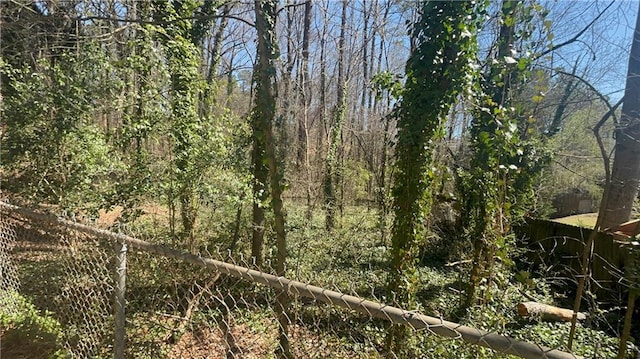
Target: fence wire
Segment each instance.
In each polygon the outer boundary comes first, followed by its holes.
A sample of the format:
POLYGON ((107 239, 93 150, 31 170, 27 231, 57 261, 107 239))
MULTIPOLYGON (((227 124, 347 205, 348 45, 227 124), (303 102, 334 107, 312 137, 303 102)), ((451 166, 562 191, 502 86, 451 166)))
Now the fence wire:
POLYGON ((17 307, 16 297, 11 293, 17 293, 20 287, 18 269, 12 254, 15 247, 17 238, 15 228, 10 222, 6 221, 0 220, 0 308, 8 315, 16 315, 17 307))
MULTIPOLYGON (((438 343, 456 340, 470 352, 482 353, 489 348, 497 354, 534 358, 576 358, 574 355, 395 307, 337 290, 292 280, 252 269, 254 265, 241 258, 232 258, 226 253, 187 253, 165 246, 63 220, 5 204, 0 204, 0 303, 4 312, 17 305, 8 303, 18 293, 32 300, 37 308, 50 311, 62 327, 60 342, 64 353, 72 358, 104 358, 109 357, 144 358, 364 358, 395 357, 397 353, 385 353, 385 335, 391 322, 408 326, 412 343, 419 348, 414 357, 460 357, 457 353, 444 353, 438 343), (279 305, 285 302, 286 328, 277 319, 279 305), (125 318, 119 318, 117 313, 124 313, 125 318)), ((3 347, 0 352, 8 357, 18 348, 3 347)))

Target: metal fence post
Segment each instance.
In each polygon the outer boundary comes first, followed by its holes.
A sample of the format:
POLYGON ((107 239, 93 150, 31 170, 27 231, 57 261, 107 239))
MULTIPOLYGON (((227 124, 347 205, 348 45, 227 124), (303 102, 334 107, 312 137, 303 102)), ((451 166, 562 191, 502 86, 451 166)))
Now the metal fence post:
POLYGON ((127 247, 126 243, 122 242, 116 244, 116 275, 115 298, 115 321, 114 344, 114 359, 125 359, 125 310, 126 300, 125 296, 126 286, 126 259, 127 247))

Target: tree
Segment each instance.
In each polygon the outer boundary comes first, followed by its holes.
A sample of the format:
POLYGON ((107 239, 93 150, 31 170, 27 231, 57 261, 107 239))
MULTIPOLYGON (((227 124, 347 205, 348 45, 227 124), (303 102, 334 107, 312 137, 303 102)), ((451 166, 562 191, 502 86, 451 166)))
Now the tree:
MULTIPOLYGON (((426 240, 426 223, 432 202, 430 196, 433 178, 431 144, 442 136, 442 123, 459 94, 470 84, 468 75, 476 52, 476 23, 474 19, 478 9, 473 2, 438 2, 426 1, 419 5, 420 17, 411 27, 412 42, 416 44, 406 64, 406 83, 399 112, 395 167, 396 175, 393 189, 395 218, 393 228, 391 258, 388 285, 388 293, 394 305, 411 308, 415 307, 417 250, 426 240)), ((406 326, 394 325, 387 335, 387 352, 408 356, 406 326)))
POLYGON ((269 194, 268 190, 269 170, 264 160, 265 156, 265 147, 263 136, 260 135, 260 125, 256 116, 252 116, 253 139, 251 156, 252 158, 252 170, 253 174, 252 185, 253 198, 252 219, 252 246, 251 255, 257 267, 261 267, 263 260, 263 247, 265 227, 265 213, 264 206, 266 205, 269 194))
MULTIPOLYGON (((583 294, 587 279, 595 240, 599 231, 604 228, 610 228, 625 222, 629 219, 634 201, 635 201, 640 183, 640 65, 640 14, 636 20, 636 24, 629 59, 625 92, 623 99, 622 118, 617 122, 615 131, 616 139, 614 150, 614 161, 612 169, 609 168, 609 158, 606 154, 599 131, 607 119, 615 115, 616 106, 609 106, 609 110, 596 125, 593 130, 601 150, 606 174, 606 186, 603 196, 597 221, 591 234, 587 240, 581 256, 581 264, 582 272, 578 282, 574 303, 574 316, 572 320, 567 346, 571 351, 577 326, 577 314, 580 309, 583 294)), ((620 357, 625 353, 621 343, 620 357)), ((631 301, 626 310, 634 308, 631 301)))
POLYGON ((336 188, 341 180, 341 170, 338 155, 339 146, 342 139, 342 132, 345 120, 346 112, 346 97, 345 66, 345 44, 347 13, 347 0, 342 0, 342 8, 340 34, 338 42, 338 60, 337 91, 337 102, 334 108, 333 119, 329 133, 329 147, 327 152, 324 188, 326 211, 326 218, 325 225, 327 230, 332 230, 335 226, 335 214, 337 205, 336 188))
POLYGON ((187 242, 191 250, 195 250, 195 227, 198 210, 198 198, 197 189, 207 165, 206 135, 198 111, 198 98, 204 86, 199 69, 199 52, 197 45, 193 43, 192 24, 188 18, 193 15, 198 7, 198 2, 194 0, 179 2, 168 2, 157 8, 158 12, 156 16, 164 20, 171 20, 164 30, 168 36, 161 36, 166 53, 171 81, 171 120, 170 135, 173 145, 176 182, 175 194, 172 185, 170 189, 169 197, 171 204, 175 196, 179 200, 182 226, 182 239, 187 242))
MULTIPOLYGON (((117 173, 122 168, 118 156, 111 156, 107 137, 95 120, 104 114, 101 104, 117 100, 114 93, 119 84, 118 75, 98 42, 90 39, 79 42, 77 28, 69 21, 63 21, 64 17, 76 18, 78 14, 76 10, 59 3, 48 3, 41 6, 16 2, 1 2, 0 7, 2 14, 2 58, 0 62, 2 117, 2 142, 1 155, 3 168, 14 173, 2 187, 37 203, 53 203, 72 214, 80 210, 90 210, 89 214, 95 214, 103 195, 113 190, 114 185, 105 179, 105 175, 117 173)), ((84 29, 88 34, 94 29, 84 29)))
POLYGON ((471 162, 467 187, 464 191, 465 201, 465 208, 463 216, 472 229, 470 233, 474 249, 473 264, 467 291, 466 306, 470 306, 475 299, 477 288, 481 280, 490 275, 493 266, 495 254, 509 230, 506 226, 507 217, 502 211, 503 204, 500 197, 504 195, 505 182, 503 186, 497 186, 497 177, 508 177, 505 159, 501 156, 510 139, 516 134, 517 128, 506 113, 510 104, 512 83, 515 79, 514 72, 506 62, 506 58, 512 58, 511 52, 515 41, 516 1, 506 0, 502 3, 500 15, 501 23, 498 39, 496 63, 489 67, 488 75, 483 79, 481 86, 485 93, 485 98, 481 98, 481 109, 475 114, 471 132, 473 157, 471 162), (499 112, 506 114, 498 119, 499 112))
MULTIPOLYGON (((170 108, 170 99, 162 95, 162 88, 170 88, 170 76, 164 56, 158 49, 162 46, 154 41, 158 30, 154 25, 147 24, 137 27, 133 27, 128 39, 125 53, 119 56, 125 60, 120 61, 125 77, 127 104, 119 127, 114 128, 106 121, 106 132, 114 139, 115 145, 121 153, 128 170, 118 179, 119 185, 106 202, 107 206, 118 205, 124 208, 120 221, 127 223, 143 213, 138 206, 154 191, 154 175, 151 164, 161 160, 163 154, 150 150, 150 144, 162 137, 167 128, 167 114, 165 109, 170 108)), ((132 20, 150 18, 152 11, 150 2, 132 2, 131 11, 127 12, 127 17, 132 20)), ((170 221, 171 230, 175 222, 170 221)))
POLYGON ((602 218, 601 223, 601 228, 611 228, 629 220, 634 202, 637 196, 640 183, 640 16, 637 17, 635 30, 628 65, 628 71, 621 117, 619 122, 616 126, 615 135, 616 141, 610 181, 603 198, 604 202, 601 213, 602 218))
MULTIPOLYGON (((283 183, 283 172, 277 158, 275 139, 273 133, 276 111, 276 95, 275 63, 279 55, 275 29, 277 0, 255 0, 256 26, 258 41, 256 61, 254 68, 255 98, 255 105, 252 113, 254 141, 260 142, 264 149, 263 155, 258 158, 262 162, 267 164, 270 181, 271 205, 274 214, 277 243, 276 275, 284 276, 287 255, 284 206, 282 201, 283 183)), ((289 317, 287 312, 290 302, 286 291, 280 291, 277 296, 277 304, 275 309, 279 324, 279 347, 276 354, 280 358, 292 358, 288 338, 289 317)))
MULTIPOLYGON (((205 89, 202 93, 202 97, 200 101, 200 116, 210 114, 214 99, 216 83, 215 81, 221 57, 223 37, 229 21, 228 15, 233 7, 234 3, 228 2, 223 6, 221 18, 210 45, 210 53, 208 61, 208 68, 206 71, 206 85, 205 89)), ((204 35, 202 35, 205 31, 209 21, 200 20, 196 24, 194 31, 194 43, 198 43, 203 42, 204 35)), ((207 1, 201 7, 204 14, 200 14, 201 18, 211 19, 210 14, 216 11, 215 5, 216 1, 207 1)), ((207 60, 206 55, 204 60, 207 60)), ((204 50, 204 43, 202 47, 204 50)), ((201 67, 206 68, 206 66, 201 67)))
MULTIPOLYGON (((269 13, 265 14, 262 1, 255 1, 256 27, 258 33, 258 45, 257 56, 252 81, 255 88, 255 106, 251 117, 252 135, 253 139, 251 156, 252 158, 253 186, 252 235, 252 246, 251 255, 257 267, 261 267, 263 260, 263 248, 265 228, 265 212, 264 207, 267 203, 269 195, 269 169, 266 162, 265 126, 270 128, 275 112, 275 99, 271 82, 274 78, 266 71, 275 71, 270 63, 271 50, 267 47, 278 46, 272 38, 274 27, 267 27, 270 20, 275 22, 275 18, 265 18, 269 13), (261 93, 261 88, 266 87, 269 92, 261 93)), ((267 9, 273 4, 267 3, 267 9)))
POLYGON ((309 65, 310 32, 312 16, 312 0, 307 0, 305 3, 303 27, 303 33, 302 56, 300 76, 300 101, 303 113, 299 120, 298 129, 297 163, 303 166, 306 179, 306 196, 307 206, 306 217, 311 220, 312 214, 312 205, 311 168, 309 148, 309 107, 311 96, 312 98, 309 65))
POLYGON ((500 29, 494 58, 490 58, 486 72, 479 77, 480 87, 475 100, 478 104, 474 107, 470 135, 472 156, 467 170, 462 173, 462 228, 468 228, 468 235, 474 249, 472 266, 464 305, 469 306, 474 303, 480 283, 485 282, 487 288, 496 281, 496 257, 500 258, 502 263, 510 263, 509 252, 514 237, 511 229, 512 223, 522 215, 533 198, 532 185, 548 161, 548 157, 539 145, 534 131, 529 130, 532 117, 528 109, 516 102, 527 80, 531 62, 523 48, 516 48, 516 44, 525 47, 529 36, 527 29, 531 20, 531 13, 537 9, 512 0, 504 0, 500 10, 500 29))

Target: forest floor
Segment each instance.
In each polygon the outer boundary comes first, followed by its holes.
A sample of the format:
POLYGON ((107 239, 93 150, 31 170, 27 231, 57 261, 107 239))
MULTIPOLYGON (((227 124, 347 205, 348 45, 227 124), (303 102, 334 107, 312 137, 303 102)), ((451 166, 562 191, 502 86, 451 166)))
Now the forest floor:
MULTIPOLYGON (((515 312, 516 304, 532 296, 545 303, 566 306, 569 301, 545 282, 545 278, 521 268, 500 280, 505 288, 494 293, 485 305, 474 307, 462 312, 458 307, 469 267, 453 248, 464 248, 464 244, 452 238, 434 238, 432 245, 422 253, 417 275, 419 284, 417 310, 423 313, 550 347, 563 349, 569 329, 568 323, 555 323, 518 317, 515 312), (447 266, 448 261, 461 263, 447 266)), ((292 207, 288 217, 289 265, 287 274, 289 278, 381 302, 386 302, 385 285, 389 243, 382 239, 378 226, 376 211, 357 207, 346 207, 338 227, 331 234, 325 231, 322 211, 315 211, 310 221, 304 216, 304 208, 292 207)), ((299 358, 316 357, 373 358, 384 338, 385 325, 367 317, 360 317, 322 305, 300 302, 296 305, 297 321, 292 328, 293 349, 299 358)), ((232 284, 226 293, 238 300, 231 332, 245 357, 264 358, 277 346, 277 328, 274 324, 272 309, 264 305, 274 298, 244 294, 249 287, 232 284)), ((43 281, 47 273, 55 274, 55 279, 61 279, 63 274, 59 265, 59 249, 51 250, 52 241, 29 240, 16 247, 22 283, 28 298, 42 309, 61 310, 52 306, 52 297, 59 283, 43 281)), ((127 313, 133 315, 142 308, 160 305, 166 289, 185 287, 191 277, 180 277, 174 263, 151 260, 150 267, 141 270, 142 257, 132 253, 130 267, 132 278, 127 285, 131 306, 127 313)), ((161 357, 181 358, 217 358, 203 353, 224 349, 224 340, 216 326, 208 326, 196 332, 186 332, 171 343, 163 340, 171 330, 159 325, 151 326, 162 307, 145 318, 139 330, 130 326, 131 333, 144 332, 146 338, 140 338, 141 348, 145 339, 163 347, 161 357)), ((453 352, 457 358, 471 358, 496 357, 495 353, 456 341, 442 339, 425 332, 416 332, 415 338, 424 350, 419 357, 448 358, 453 352)), ((233 227, 233 211, 217 208, 203 214, 200 224, 201 236, 207 249, 226 248, 231 240, 228 229, 233 227)), ((610 358, 615 354, 617 342, 614 333, 579 326, 575 354, 610 358)), ((148 240, 168 232, 159 227, 168 220, 168 211, 159 205, 145 205, 137 227, 131 229, 148 240)), ((245 208, 238 251, 248 251, 250 231, 247 224, 250 208, 245 208)), ((116 223, 121 210, 101 214, 98 225, 108 227, 116 223)), ((275 244, 269 239, 264 252, 269 260, 275 254, 275 244)), ((608 325, 605 317, 599 316, 591 323, 601 327, 608 325)), ((202 315, 213 309, 209 318, 220 318, 212 307, 200 309, 202 315)), ((129 325, 136 326, 137 320, 128 318, 129 325)), ((132 346, 138 340, 133 337, 128 337, 132 346)), ((134 357, 159 357, 153 354, 134 357)), ((269 228, 266 238, 273 238, 269 228)))

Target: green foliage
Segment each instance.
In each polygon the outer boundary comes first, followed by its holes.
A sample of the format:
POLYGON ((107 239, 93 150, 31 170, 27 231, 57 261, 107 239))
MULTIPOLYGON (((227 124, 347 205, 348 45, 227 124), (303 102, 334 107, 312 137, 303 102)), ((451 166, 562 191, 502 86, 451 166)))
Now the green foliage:
MULTIPOLYGON (((364 298, 388 303, 391 299, 384 296, 384 274, 388 267, 388 248, 377 243, 375 212, 367 212, 361 207, 346 207, 342 226, 331 235, 325 230, 321 213, 316 210, 311 222, 307 221, 304 206, 291 206, 288 223, 291 256, 287 275, 298 280, 353 293, 364 298)), ((484 305, 474 305, 461 315, 455 303, 459 297, 458 290, 462 288, 461 273, 452 268, 425 266, 418 264, 416 271, 416 305, 412 308, 425 314, 450 320, 457 316, 462 324, 552 347, 562 349, 565 342, 562 338, 568 334, 567 324, 543 322, 533 319, 519 317, 515 308, 518 303, 527 300, 525 296, 534 297, 542 303, 554 304, 552 290, 543 279, 533 278, 524 271, 516 277, 507 274, 500 291, 494 290, 484 305)), ((455 358, 495 358, 512 357, 499 354, 489 349, 434 335, 428 331, 410 331, 408 335, 410 345, 405 346, 410 358, 448 358, 455 354, 455 358)), ((597 352, 599 357, 615 349, 616 339, 604 332, 579 327, 579 338, 575 347, 576 353, 587 354, 597 352), (601 341, 602 345, 598 347, 596 341, 601 341)), ((365 338, 379 348, 385 340, 384 333, 387 323, 370 320, 360 322, 356 319, 349 324, 348 335, 352 338, 365 338)), ((327 318, 337 310, 331 307, 302 305, 301 318, 327 318), (311 309, 315 316, 309 317, 311 309)), ((335 320, 332 332, 323 332, 323 336, 332 334, 342 321, 351 320, 343 315, 340 320, 335 320)), ((365 352, 359 348, 357 354, 365 352)), ((349 357, 358 357, 354 353, 349 357)))
POLYGON ((323 217, 319 211, 314 212, 310 222, 306 216, 305 209, 301 206, 292 206, 288 218, 288 230, 290 241, 289 247, 291 268, 296 268, 288 274, 297 280, 324 286, 334 286, 342 290, 350 289, 366 297, 371 295, 371 288, 376 288, 375 292, 381 292, 384 285, 384 276, 388 261, 388 248, 380 245, 376 231, 377 226, 375 212, 363 211, 361 207, 345 207, 342 226, 332 230, 332 235, 328 232, 323 223, 323 217))
MULTIPOLYGON (((123 99, 123 119, 115 138, 115 144, 126 164, 126 169, 115 180, 119 184, 106 198, 105 207, 122 206, 123 212, 119 221, 133 224, 142 213, 140 208, 144 203, 161 201, 177 212, 179 208, 183 215, 181 223, 175 224, 172 217, 168 220, 170 235, 174 239, 178 231, 187 236, 192 246, 203 245, 204 241, 196 243, 195 236, 199 205, 203 202, 207 207, 214 208, 240 204, 245 196, 247 181, 246 149, 249 135, 246 124, 227 110, 216 107, 202 115, 198 114, 199 96, 206 85, 199 72, 200 52, 188 30, 190 25, 176 20, 171 26, 143 25, 136 30, 136 36, 126 44, 128 54, 123 60, 114 61, 130 95, 123 99)), ((155 16, 174 18, 187 18, 199 2, 181 4, 158 3, 154 5, 155 16)), ((211 212, 205 207, 203 226, 212 226, 211 212)))
MULTIPOLYGON (((430 210, 430 190, 433 180, 431 151, 432 143, 443 136, 442 123, 459 94, 470 87, 473 77, 469 75, 473 65, 477 48, 476 38, 477 28, 476 16, 482 7, 470 2, 426 2, 421 5, 419 20, 411 27, 411 35, 415 48, 406 65, 406 82, 399 113, 396 152, 396 180, 393 188, 395 217, 391 254, 391 267, 389 273, 389 294, 394 304, 408 308, 414 308, 417 276, 416 268, 418 249, 426 240, 426 230, 424 225, 430 210)), ((393 328, 388 338, 389 348, 398 353, 404 353, 405 328, 398 326, 393 328)))
POLYGON ((2 355, 9 357, 47 358, 67 358, 66 352, 62 347, 62 328, 59 322, 53 318, 50 312, 41 312, 22 296, 14 292, 0 294, 0 328, 3 328, 1 338, 2 355))
POLYGON ((191 42, 197 45, 199 45, 205 37, 210 28, 211 24, 215 21, 218 9, 224 1, 209 0, 211 1, 200 1, 193 4, 198 6, 193 12, 196 19, 191 30, 191 42))
POLYGON ((200 117, 198 111, 198 100, 206 87, 200 72, 200 58, 199 40, 202 36, 200 28, 194 29, 190 18, 198 11, 213 12, 209 5, 201 9, 201 1, 181 1, 158 4, 154 15, 169 23, 161 27, 154 27, 155 36, 160 42, 166 58, 170 87, 170 108, 168 134, 172 149, 171 163, 166 174, 169 180, 164 183, 165 193, 172 208, 179 202, 182 227, 182 239, 193 249, 195 245, 195 229, 199 203, 198 190, 204 181, 204 177, 212 167, 212 163, 223 153, 224 143, 218 133, 220 128, 215 125, 225 122, 216 118, 200 117))
POLYGON ((476 298, 476 290, 483 281, 490 285, 495 278, 495 257, 499 258, 501 264, 511 264, 510 253, 513 242, 512 225, 523 217, 535 197, 533 187, 541 172, 550 160, 540 141, 526 130, 533 118, 512 100, 519 90, 519 86, 529 77, 530 60, 522 50, 518 61, 513 58, 517 53, 513 45, 529 40, 530 32, 526 30, 533 10, 526 5, 513 1, 504 1, 502 5, 501 13, 503 23, 500 30, 500 38, 497 44, 497 58, 492 61, 485 73, 481 74, 470 133, 472 156, 468 168, 459 173, 462 204, 462 227, 469 228, 468 235, 474 247, 473 265, 466 301, 470 306, 476 298), (524 25, 517 26, 521 21, 524 25))
MULTIPOLYGON (((616 357, 618 346, 618 340, 608 335, 602 331, 584 327, 580 324, 578 324, 575 337, 574 347, 572 352, 576 355, 583 356, 587 358, 612 358, 616 357)), ((518 339, 550 347, 563 348, 567 341, 568 334, 570 330, 570 323, 546 322, 537 322, 535 325, 517 330, 512 335, 518 339)))
MULTIPOLYGON (((510 281, 499 291, 492 291, 493 296, 489 298, 483 305, 476 305, 469 308, 463 322, 474 327, 501 334, 532 343, 563 350, 569 331, 570 323, 552 322, 543 321, 538 318, 522 318, 517 315, 516 305, 526 299, 522 293, 535 297, 539 302, 554 305, 552 291, 542 279, 529 278, 524 272, 517 275, 523 282, 510 281)), ((587 328, 579 325, 573 353, 587 357, 599 357, 610 358, 615 357, 618 340, 603 331, 587 328)), ((473 353, 477 353, 478 348, 467 347, 463 357, 474 357, 473 353)))
POLYGON ((343 128, 345 122, 347 105, 345 93, 347 85, 346 81, 342 86, 341 93, 343 94, 341 103, 337 104, 335 109, 333 122, 331 127, 329 148, 327 152, 326 165, 326 171, 324 183, 324 192, 327 211, 326 220, 326 226, 328 230, 335 226, 335 215, 337 204, 336 192, 343 175, 343 169, 339 162, 339 155, 338 151, 340 146, 343 128))
POLYGON ((131 96, 127 98, 126 110, 123 114, 123 121, 118 138, 118 144, 125 151, 130 150, 135 153, 143 155, 145 148, 144 144, 151 139, 158 140, 158 134, 164 134, 168 129, 167 119, 170 106, 169 100, 163 92, 170 84, 170 75, 163 50, 154 43, 154 37, 165 36, 156 26, 146 25, 137 30, 137 37, 128 41, 127 45, 129 54, 123 61, 116 62, 118 69, 127 80, 126 86, 131 96))
MULTIPOLYGON (((392 278, 391 288, 408 293, 413 291, 410 278, 413 276, 411 268, 415 265, 417 245, 423 242, 425 236, 423 223, 429 210, 429 190, 433 177, 430 168, 431 158, 429 148, 431 142, 442 136, 442 121, 459 93, 469 85, 469 78, 467 74, 471 68, 476 48, 475 36, 471 35, 476 32, 475 21, 469 21, 467 17, 472 17, 478 12, 474 5, 467 2, 428 2, 423 5, 421 19, 412 29, 412 35, 418 46, 407 62, 407 79, 400 109, 400 117, 398 123, 397 158, 396 163, 397 171, 394 191, 396 219, 394 224, 392 278)), ((405 305, 411 305, 411 301, 403 294, 396 301, 405 305)))
MULTIPOLYGON (((602 194, 602 186, 605 182, 605 173, 603 163, 596 139, 592 129, 596 121, 607 110, 598 106, 590 106, 573 112, 565 121, 561 130, 548 141, 548 145, 554 154, 554 160, 545 176, 541 190, 541 195, 550 200, 557 195, 576 190, 590 194, 594 198, 600 198, 602 194)), ((603 140, 608 152, 614 147, 613 138, 604 136, 603 140)), ((612 123, 601 132, 607 133, 611 129, 612 123)))
POLYGON ((286 257, 286 248, 281 194, 283 189, 283 173, 276 152, 277 144, 274 139, 273 128, 276 118, 276 103, 277 93, 275 64, 279 55, 275 24, 277 16, 277 4, 273 1, 256 2, 256 28, 258 37, 255 62, 252 77, 252 82, 255 87, 254 105, 250 114, 253 144, 252 155, 253 193, 254 198, 253 217, 254 228, 252 242, 252 255, 256 260, 258 266, 262 264, 262 250, 264 231, 264 210, 261 205, 271 196, 271 204, 275 217, 279 258, 277 262, 281 267, 277 270, 282 270, 286 257))
POLYGON ((386 71, 377 74, 372 77, 371 81, 374 90, 376 94, 376 99, 382 99, 385 94, 386 94, 391 98, 395 100, 401 98, 404 88, 400 78, 396 75, 390 72, 386 71))
POLYGON ((4 99, 3 114, 7 130, 3 135, 2 157, 5 170, 14 172, 15 180, 8 184, 9 188, 33 201, 59 204, 68 209, 75 210, 96 204, 104 193, 112 186, 106 177, 123 169, 118 157, 113 155, 102 132, 93 123, 91 116, 100 112, 100 107, 96 103, 108 102, 111 97, 110 90, 117 85, 117 80, 109 79, 96 69, 103 69, 109 73, 109 67, 95 47, 88 45, 82 60, 71 54, 60 55, 64 61, 58 61, 55 65, 46 60, 38 61, 39 71, 35 72, 30 67, 14 68, 3 62, 0 70, 9 80, 10 95, 4 99))
POLYGON ((366 167, 363 163, 351 160, 346 160, 342 170, 344 178, 349 180, 345 182, 343 191, 347 195, 348 193, 352 200, 367 199, 367 187, 373 175, 366 167))

